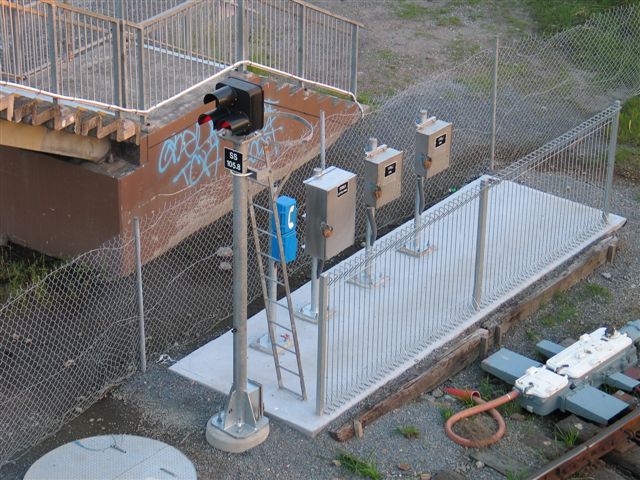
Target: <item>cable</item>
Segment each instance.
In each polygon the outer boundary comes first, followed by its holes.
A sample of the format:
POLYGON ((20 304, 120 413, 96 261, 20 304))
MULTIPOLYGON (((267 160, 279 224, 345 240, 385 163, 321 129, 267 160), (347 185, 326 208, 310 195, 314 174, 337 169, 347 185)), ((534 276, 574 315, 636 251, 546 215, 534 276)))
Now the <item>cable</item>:
POLYGON ((487 402, 482 399, 477 391, 462 390, 451 388, 445 388, 444 391, 448 394, 464 400, 471 398, 477 405, 457 413, 448 419, 445 425, 445 431, 448 437, 456 443, 465 447, 472 448, 480 448, 488 446, 498 442, 503 437, 506 432, 506 426, 503 418, 496 408, 517 398, 520 394, 516 389, 506 394, 491 401, 487 402), (478 440, 472 440, 459 436, 453 431, 453 427, 458 421, 488 411, 498 425, 498 429, 492 436, 478 440))

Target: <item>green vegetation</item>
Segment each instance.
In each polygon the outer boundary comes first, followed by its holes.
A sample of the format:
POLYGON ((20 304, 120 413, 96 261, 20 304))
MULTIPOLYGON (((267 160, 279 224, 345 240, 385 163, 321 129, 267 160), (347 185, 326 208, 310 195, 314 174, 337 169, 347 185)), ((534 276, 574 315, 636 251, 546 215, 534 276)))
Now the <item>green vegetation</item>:
POLYGON ((445 26, 449 27, 456 26, 461 26, 463 23, 461 19, 457 16, 453 15, 449 16, 445 16, 443 15, 438 18, 436 22, 437 26, 445 26))
POLYGON ((570 429, 565 431, 560 429, 556 426, 555 433, 555 437, 557 441, 560 441, 570 448, 574 446, 576 443, 580 432, 576 429, 570 429))
POLYGON ((531 10, 533 18, 537 23, 540 31, 545 34, 552 34, 571 27, 584 23, 591 15, 617 6, 633 4, 638 0, 564 0, 560 1, 556 0, 526 0, 531 10))
MULTIPOLYGON (((15 295, 24 289, 32 285, 38 284, 50 271, 56 268, 59 263, 58 261, 41 254, 18 247, 6 246, 8 247, 0 247, 0 304, 6 301, 10 296, 15 295)), ((46 286, 41 286, 35 293, 38 299, 46 293, 46 286)))
POLYGON ((629 99, 623 106, 620 116, 620 124, 618 132, 618 149, 616 155, 616 171, 620 175, 634 179, 640 180, 640 96, 629 99))
POLYGON ((401 18, 407 20, 416 19, 422 16, 424 16, 430 13, 430 9, 424 6, 418 5, 408 0, 400 0, 395 3, 394 8, 396 15, 401 18))
POLYGON ((420 432, 417 427, 411 425, 400 427, 396 427, 395 432, 403 436, 408 439, 412 439, 417 438, 420 436, 420 432))
POLYGON ((559 292, 554 297, 554 303, 552 307, 552 312, 544 316, 541 321, 544 326, 549 327, 557 324, 561 324, 577 318, 579 312, 572 299, 568 296, 566 292, 559 292))
POLYGON ((372 460, 365 461, 350 453, 346 452, 341 452, 337 458, 338 462, 346 469, 352 473, 362 477, 369 478, 373 480, 381 480, 383 477, 372 460))
POLYGON ((382 49, 384 50, 380 50, 377 52, 377 56, 382 60, 386 62, 389 62, 397 58, 395 54, 392 50, 388 49, 382 49))
POLYGON ((610 289, 604 286, 598 284, 592 283, 585 283, 582 287, 577 293, 576 298, 581 301, 586 300, 593 300, 598 301, 602 303, 609 303, 612 299, 613 295, 610 289))
POLYGON ((454 415, 454 411, 451 407, 442 405, 444 406, 442 406, 438 407, 438 409, 444 422, 445 422, 454 415))
POLYGON ((450 42, 448 46, 448 50, 450 54, 451 59, 455 61, 459 61, 463 60, 480 52, 481 48, 479 44, 466 40, 459 34, 454 40, 450 42))
POLYGON ((527 477, 528 473, 527 471, 520 471, 516 472, 509 470, 506 472, 506 476, 507 480, 523 480, 527 477))

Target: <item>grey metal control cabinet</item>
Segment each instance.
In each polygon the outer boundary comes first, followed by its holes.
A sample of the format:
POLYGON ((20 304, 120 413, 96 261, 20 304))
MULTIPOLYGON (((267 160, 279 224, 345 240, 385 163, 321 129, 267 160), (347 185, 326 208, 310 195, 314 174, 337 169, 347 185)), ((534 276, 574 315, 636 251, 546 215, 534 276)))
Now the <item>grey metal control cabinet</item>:
POLYGON ((379 208, 400 197, 401 191, 402 166, 403 152, 383 145, 374 150, 366 153, 364 164, 364 201, 367 206, 379 208))
POLYGON ((450 160, 452 133, 452 124, 435 118, 431 117, 417 125, 416 138, 415 174, 429 178, 446 169, 449 167, 450 160))
POLYGON ((322 173, 304 181, 306 192, 306 213, 305 250, 307 254, 323 260, 328 260, 353 244, 355 240, 356 179, 356 174, 331 166, 322 173))

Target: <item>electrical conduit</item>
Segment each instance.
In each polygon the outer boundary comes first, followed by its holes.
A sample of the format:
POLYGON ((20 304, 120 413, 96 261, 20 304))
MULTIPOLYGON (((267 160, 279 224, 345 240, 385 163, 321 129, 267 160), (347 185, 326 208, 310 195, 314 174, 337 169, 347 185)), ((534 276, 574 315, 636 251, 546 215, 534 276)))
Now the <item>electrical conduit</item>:
POLYGON ((503 418, 496 408, 517 398, 520 394, 516 389, 506 394, 491 401, 487 402, 482 399, 477 391, 467 390, 463 390, 452 388, 445 388, 444 392, 457 398, 463 400, 472 399, 477 405, 457 413, 450 417, 445 424, 445 431, 448 437, 456 443, 465 447, 472 448, 482 448, 493 444, 497 442, 503 437, 506 432, 506 426, 503 418), (453 426, 459 421, 484 412, 488 412, 498 424, 498 430, 491 436, 483 439, 473 440, 462 437, 456 434, 453 430, 453 426))

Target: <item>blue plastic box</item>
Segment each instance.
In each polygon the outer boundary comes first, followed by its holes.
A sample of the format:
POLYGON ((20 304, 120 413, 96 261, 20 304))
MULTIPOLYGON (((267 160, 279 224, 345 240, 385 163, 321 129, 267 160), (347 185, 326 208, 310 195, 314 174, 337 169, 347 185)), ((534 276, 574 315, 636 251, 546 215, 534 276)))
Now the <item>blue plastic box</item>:
MULTIPOLYGON (((296 232, 292 230, 290 233, 282 235, 283 246, 285 259, 285 263, 289 263, 295 260, 297 256, 297 248, 298 246, 296 232)), ((277 238, 273 237, 271 244, 271 256, 280 262, 280 258, 278 245, 277 238)))
MULTIPOLYGON (((295 199, 287 196, 279 196, 276 202, 281 233, 285 235, 291 232, 295 232, 297 227, 297 204, 295 199)), ((275 233, 275 228, 272 220, 272 232, 275 233)))
MULTIPOLYGON (((297 204, 295 199, 287 196, 281 196, 276 200, 276 205, 278 213, 278 217, 283 244, 285 262, 289 263, 295 260, 297 256, 297 238, 296 234, 297 222, 297 204)), ((280 254, 277 239, 274 235, 271 244, 271 256, 280 262, 280 254)), ((275 236, 275 220, 272 220, 271 225, 272 232, 275 236)))

